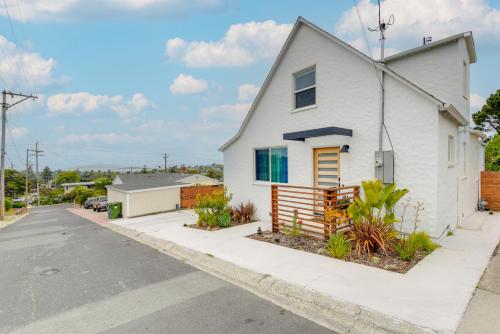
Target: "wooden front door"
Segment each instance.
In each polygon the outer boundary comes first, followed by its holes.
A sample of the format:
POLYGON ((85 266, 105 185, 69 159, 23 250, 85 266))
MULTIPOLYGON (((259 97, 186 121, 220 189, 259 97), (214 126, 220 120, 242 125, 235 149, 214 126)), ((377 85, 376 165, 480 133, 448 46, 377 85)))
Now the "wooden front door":
POLYGON ((340 182, 340 159, 339 155, 340 147, 329 147, 325 148, 314 148, 314 187, 323 188, 335 187, 339 186, 340 182))

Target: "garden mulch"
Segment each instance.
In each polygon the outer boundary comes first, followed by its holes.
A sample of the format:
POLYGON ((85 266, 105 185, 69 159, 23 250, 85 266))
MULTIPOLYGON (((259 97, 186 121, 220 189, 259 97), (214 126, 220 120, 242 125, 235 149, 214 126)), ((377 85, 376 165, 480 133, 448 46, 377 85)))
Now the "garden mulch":
MULTIPOLYGON (((405 261, 401 259, 393 252, 388 250, 386 254, 380 251, 372 254, 374 255, 370 258, 366 255, 357 256, 353 251, 345 260, 345 261, 357 263, 374 267, 404 274, 407 272, 427 255, 427 253, 422 251, 417 252, 411 261, 405 261)), ((325 256, 329 257, 327 249, 327 242, 322 240, 317 240, 302 236, 298 237, 293 237, 280 233, 275 233, 267 231, 264 231, 260 234, 254 234, 247 236, 250 238, 282 246, 325 256)))

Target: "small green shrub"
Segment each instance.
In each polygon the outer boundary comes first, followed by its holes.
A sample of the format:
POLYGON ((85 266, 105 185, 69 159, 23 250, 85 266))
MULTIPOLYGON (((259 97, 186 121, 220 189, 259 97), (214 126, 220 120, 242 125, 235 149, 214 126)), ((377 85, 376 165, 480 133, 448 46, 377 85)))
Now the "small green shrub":
POLYGON ((402 259, 406 261, 409 261, 413 259, 417 251, 421 250, 427 253, 429 253, 439 247, 439 245, 433 242, 430 237, 425 231, 420 231, 411 233, 399 240, 395 241, 393 248, 397 255, 402 259))
POLYGON ((283 233, 291 237, 298 238, 302 233, 302 228, 301 221, 298 220, 298 211, 294 209, 294 214, 292 220, 292 226, 287 226, 286 224, 283 228, 283 233))
POLYGON ((224 190, 216 191, 205 195, 197 194, 196 200, 195 211, 198 215, 197 226, 213 228, 217 226, 222 227, 226 227, 230 226, 231 220, 229 203, 231 199, 231 195, 227 195, 225 188, 224 190))
POLYGON ((12 208, 13 203, 11 198, 7 197, 5 199, 5 205, 4 207, 6 211, 12 208))
POLYGON ((351 250, 351 244, 350 242, 343 233, 336 233, 331 235, 326 248, 330 256, 339 259, 345 259, 349 254, 351 250))
POLYGON ((25 207, 25 202, 15 202, 13 203, 12 204, 12 208, 16 208, 17 209, 25 207))
POLYGON ((411 261, 414 257, 416 253, 420 248, 420 247, 417 242, 413 239, 409 237, 405 237, 399 240, 398 240, 394 243, 393 248, 395 252, 402 260, 407 261, 411 261))
POLYGON ((454 236, 454 232, 451 230, 449 230, 446 235, 447 237, 454 236))
POLYGON ((414 241, 420 248, 421 249, 427 253, 434 251, 437 247, 438 249, 439 245, 431 240, 431 237, 424 231, 418 231, 420 232, 415 232, 410 235, 409 238, 413 239, 413 243, 414 241))
POLYGON ((231 217, 229 213, 230 212, 223 212, 216 218, 218 218, 217 225, 222 228, 226 228, 231 226, 231 217))
POLYGON ((359 255, 366 254, 371 257, 373 253, 379 250, 386 251, 389 246, 398 235, 392 224, 400 220, 394 214, 394 207, 400 199, 408 193, 408 189, 397 189, 395 184, 384 185, 380 180, 362 181, 364 199, 356 198, 354 202, 347 208, 349 215, 353 222, 353 228, 349 237, 353 241, 355 253, 359 255))

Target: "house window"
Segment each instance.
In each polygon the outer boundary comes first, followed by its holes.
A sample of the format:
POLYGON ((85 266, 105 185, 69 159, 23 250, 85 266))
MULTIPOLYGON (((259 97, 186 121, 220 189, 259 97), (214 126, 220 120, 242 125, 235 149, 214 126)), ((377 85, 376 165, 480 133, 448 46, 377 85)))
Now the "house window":
POLYGON ((295 109, 298 109, 317 104, 316 103, 316 82, 315 67, 294 74, 294 85, 295 105, 295 109))
POLYGON ((449 167, 453 167, 454 165, 454 158, 455 160, 454 153, 454 137, 450 135, 449 137, 448 135, 448 165, 449 167))
POLYGON ((466 142, 463 142, 463 176, 466 176, 467 170, 467 152, 467 147, 466 142))
POLYGON ((467 64, 464 60, 463 65, 463 97, 467 99, 468 97, 468 71, 467 64))
POLYGON ((268 181, 280 183, 288 183, 288 156, 286 147, 272 147, 274 148, 255 149, 255 163, 256 181, 268 181))

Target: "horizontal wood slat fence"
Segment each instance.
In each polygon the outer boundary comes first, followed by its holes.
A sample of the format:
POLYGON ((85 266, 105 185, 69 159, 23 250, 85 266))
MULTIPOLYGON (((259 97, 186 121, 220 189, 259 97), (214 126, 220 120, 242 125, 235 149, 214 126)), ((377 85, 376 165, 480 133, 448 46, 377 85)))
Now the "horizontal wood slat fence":
POLYGON ((272 212, 272 228, 273 232, 279 232, 292 226, 294 217, 297 216, 297 221, 302 227, 302 234, 308 237, 327 240, 332 233, 350 226, 350 220, 341 218, 347 216, 347 208, 355 199, 359 197, 360 191, 360 186, 320 188, 285 185, 272 185, 271 190, 272 212))
POLYGON ((223 190, 223 185, 200 185, 198 186, 181 187, 180 194, 181 204, 181 208, 194 208, 196 204, 196 198, 197 194, 206 195, 204 194, 209 194, 215 191, 219 190, 223 190))
POLYGON ((487 207, 493 211, 500 211, 500 171, 482 171, 481 174, 481 197, 485 199, 488 203, 487 207))

